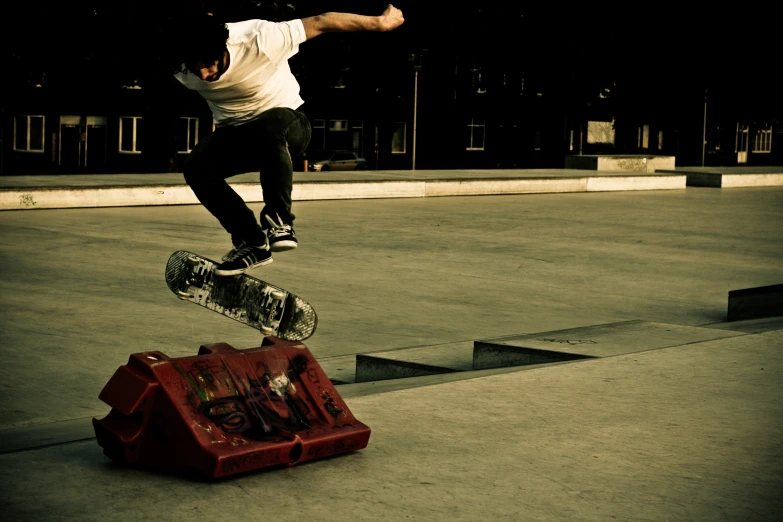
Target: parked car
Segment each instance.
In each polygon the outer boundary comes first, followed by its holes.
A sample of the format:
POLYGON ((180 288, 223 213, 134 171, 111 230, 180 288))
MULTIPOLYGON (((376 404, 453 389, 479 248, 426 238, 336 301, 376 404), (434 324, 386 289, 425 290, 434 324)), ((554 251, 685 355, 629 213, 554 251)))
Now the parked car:
POLYGON ((363 170, 367 168, 366 160, 357 156, 354 152, 346 150, 337 150, 328 154, 325 158, 309 164, 308 171, 313 171, 320 172, 334 170, 332 171, 345 170, 363 170))

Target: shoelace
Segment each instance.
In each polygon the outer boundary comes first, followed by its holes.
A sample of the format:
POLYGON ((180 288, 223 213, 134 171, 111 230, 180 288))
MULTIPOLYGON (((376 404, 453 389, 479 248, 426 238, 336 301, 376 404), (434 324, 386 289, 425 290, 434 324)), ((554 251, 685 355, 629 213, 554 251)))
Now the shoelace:
POLYGON ((233 251, 228 253, 225 259, 227 261, 233 261, 242 257, 249 253, 252 249, 257 247, 245 244, 242 244, 234 249, 233 251))
POLYGON ((226 261, 230 259, 231 257, 235 255, 238 247, 233 247, 232 249, 228 251, 225 255, 223 255, 221 259, 222 261, 226 261))
POLYGON ((290 233, 292 230, 292 226, 284 223, 281 218, 277 215, 279 222, 275 222, 269 215, 265 215, 266 219, 271 226, 270 231, 272 235, 276 236, 290 233))

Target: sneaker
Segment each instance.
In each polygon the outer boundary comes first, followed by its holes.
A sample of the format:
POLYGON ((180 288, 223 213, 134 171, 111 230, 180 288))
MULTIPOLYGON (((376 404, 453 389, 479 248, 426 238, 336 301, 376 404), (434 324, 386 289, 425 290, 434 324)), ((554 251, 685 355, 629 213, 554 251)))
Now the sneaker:
POLYGON ((271 263, 273 260, 268 244, 260 246, 250 245, 243 243, 235 247, 222 258, 223 262, 216 268, 214 272, 216 276, 226 276, 237 275, 253 268, 271 263))
POLYGON ((269 227, 264 227, 269 241, 271 251, 275 252, 291 250, 297 248, 298 244, 292 225, 284 223, 281 218, 277 215, 277 222, 268 215, 264 215, 265 219, 269 223, 269 227))

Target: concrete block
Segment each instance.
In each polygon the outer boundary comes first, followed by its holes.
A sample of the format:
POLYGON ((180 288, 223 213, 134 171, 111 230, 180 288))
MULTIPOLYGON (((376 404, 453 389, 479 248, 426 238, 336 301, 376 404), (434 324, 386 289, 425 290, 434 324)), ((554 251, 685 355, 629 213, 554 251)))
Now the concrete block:
POLYGON ((777 166, 739 166, 735 167, 689 167, 673 169, 658 169, 657 174, 679 174, 687 176, 687 186, 700 187, 727 188, 774 186, 783 186, 783 167, 777 166))
POLYGON ((781 173, 766 173, 744 174, 722 174, 721 187, 726 188, 752 187, 771 186, 783 186, 783 172, 781 173))
POLYGON ((292 192, 292 199, 296 201, 315 200, 356 199, 388 198, 425 197, 425 181, 380 181, 378 182, 322 182, 300 183, 294 184, 292 192))
POLYGON ((586 192, 619 191, 686 189, 686 175, 670 175, 616 176, 590 176, 587 180, 586 192))
POLYGON ((728 301, 728 309, 727 320, 732 321, 770 317, 783 316, 783 284, 766 286, 732 291, 729 292, 728 301))
POLYGON ((565 166, 566 169, 580 169, 601 171, 608 172, 631 172, 654 173, 659 169, 675 169, 675 156, 645 155, 574 155, 566 157, 565 166))
POLYGON ((696 187, 730 188, 749 187, 772 186, 783 186, 783 173, 734 173, 712 172, 693 172, 687 171, 685 172, 679 171, 687 175, 687 185, 696 187))
POLYGON ((186 185, 156 186, 145 186, 84 187, 74 188, 67 187, 49 188, 30 188, 8 189, 0 191, 0 210, 44 209, 65 208, 87 208, 129 206, 195 204, 199 202, 190 188, 186 185))
POLYGON ((356 374, 355 381, 356 383, 375 381, 432 375, 456 372, 454 369, 410 362, 401 360, 386 359, 381 357, 356 354, 356 374))
POLYGON ((474 347, 474 358, 473 362, 474 370, 532 365, 592 358, 594 357, 574 353, 551 351, 553 350, 532 349, 522 346, 505 345, 488 342, 476 341, 474 347))
POLYGON ((475 180, 446 180, 428 181, 426 185, 426 196, 492 195, 503 194, 550 193, 584 192, 586 188, 587 178, 544 178, 542 179, 513 179, 475 180))
POLYGON ((763 333, 772 331, 783 330, 783 315, 779 316, 756 319, 737 320, 729 322, 724 322, 709 324, 700 326, 706 328, 730 330, 750 334, 763 333))

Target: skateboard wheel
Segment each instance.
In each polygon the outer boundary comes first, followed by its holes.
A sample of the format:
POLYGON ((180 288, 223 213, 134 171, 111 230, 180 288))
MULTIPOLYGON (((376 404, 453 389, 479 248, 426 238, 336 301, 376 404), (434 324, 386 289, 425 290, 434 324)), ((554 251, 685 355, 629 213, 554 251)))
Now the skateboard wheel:
POLYGON ((275 333, 275 329, 267 326, 266 326, 261 325, 260 328, 261 333, 265 335, 270 335, 275 333))
POLYGON ((191 294, 190 293, 179 290, 178 292, 177 290, 177 295, 182 299, 191 298, 191 300, 194 296, 191 294))
POLYGON ((188 257, 187 260, 188 263, 192 265, 196 266, 200 264, 200 260, 194 257, 188 257))
POLYGON ((282 301, 286 298, 286 293, 281 291, 273 290, 270 294, 272 298, 282 301))

